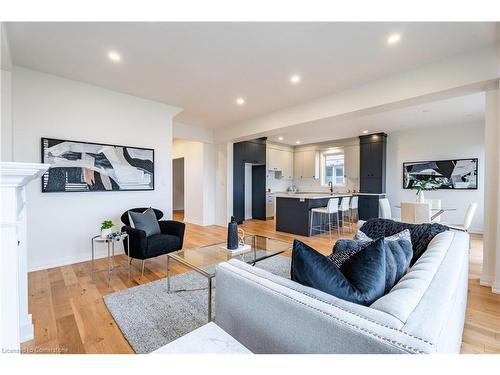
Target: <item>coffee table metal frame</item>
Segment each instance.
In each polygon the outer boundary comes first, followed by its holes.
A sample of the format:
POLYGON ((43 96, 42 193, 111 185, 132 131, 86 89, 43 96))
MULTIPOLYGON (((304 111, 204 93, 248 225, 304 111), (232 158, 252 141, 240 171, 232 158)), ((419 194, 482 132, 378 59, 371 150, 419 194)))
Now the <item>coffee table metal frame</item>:
MULTIPOLYGON (((180 289, 173 291, 171 290, 170 279, 170 259, 174 260, 182 264, 188 268, 204 276, 208 279, 208 322, 212 322, 212 280, 215 276, 215 272, 208 272, 202 268, 195 265, 175 255, 184 250, 180 250, 175 252, 167 254, 167 293, 175 292, 201 290, 199 289, 194 289, 190 290, 184 289, 180 289)), ((235 254, 231 259, 233 259, 244 256, 244 255, 252 252, 256 253, 256 238, 259 237, 276 241, 280 241, 284 243, 288 242, 268 237, 256 235, 249 235, 244 238, 252 237, 252 249, 244 253, 235 254)), ((247 263, 253 266, 258 262, 283 253, 292 248, 290 243, 287 249, 279 250, 273 253, 254 260, 247 263)), ((203 248, 217 246, 223 247, 224 243, 217 243, 197 248, 203 248)))

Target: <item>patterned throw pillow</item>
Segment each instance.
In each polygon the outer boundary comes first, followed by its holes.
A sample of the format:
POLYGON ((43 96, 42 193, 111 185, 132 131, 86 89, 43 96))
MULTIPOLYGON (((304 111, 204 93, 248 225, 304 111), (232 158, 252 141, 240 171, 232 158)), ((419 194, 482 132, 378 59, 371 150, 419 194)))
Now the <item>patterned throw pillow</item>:
MULTIPOLYGON (((332 254, 327 257, 336 265, 339 269, 349 258, 369 245, 373 240, 365 234, 358 230, 353 240, 339 240, 335 243, 332 254)), ((387 241, 392 241, 405 240, 409 242, 411 247, 411 236, 409 230, 406 229, 396 234, 383 239, 387 241)))
MULTIPOLYGON (((411 238, 411 234, 409 230, 405 228, 405 230, 390 236, 385 237, 383 238, 387 241, 395 241, 401 239, 407 240, 408 242, 412 243, 411 238)), ((368 236, 363 232, 359 229, 354 237, 354 240, 362 241, 366 242, 369 241, 373 241, 373 239, 368 236)))

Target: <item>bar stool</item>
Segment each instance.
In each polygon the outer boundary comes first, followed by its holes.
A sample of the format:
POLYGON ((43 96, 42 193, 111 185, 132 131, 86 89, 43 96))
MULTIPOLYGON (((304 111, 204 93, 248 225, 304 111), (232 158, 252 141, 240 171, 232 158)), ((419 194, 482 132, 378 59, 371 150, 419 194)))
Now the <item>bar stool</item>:
POLYGON ((354 217, 357 223, 358 220, 359 222, 358 207, 358 196, 352 196, 350 202, 350 209, 351 219, 354 223, 354 217))
POLYGON ((326 207, 312 208, 310 215, 310 231, 309 235, 312 235, 313 230, 317 231, 321 233, 326 232, 326 230, 322 229, 324 226, 322 219, 327 219, 328 231, 331 238, 332 223, 331 219, 333 214, 336 218, 336 221, 338 233, 340 236, 339 213, 339 198, 330 198, 326 207), (319 213, 320 217, 320 225, 313 225, 314 221, 314 215, 319 213))
POLYGON ((349 201, 349 197, 343 197, 340 204, 339 210, 343 221, 342 226, 342 232, 344 232, 344 225, 347 220, 348 227, 350 232, 352 231, 351 224, 351 215, 349 201))

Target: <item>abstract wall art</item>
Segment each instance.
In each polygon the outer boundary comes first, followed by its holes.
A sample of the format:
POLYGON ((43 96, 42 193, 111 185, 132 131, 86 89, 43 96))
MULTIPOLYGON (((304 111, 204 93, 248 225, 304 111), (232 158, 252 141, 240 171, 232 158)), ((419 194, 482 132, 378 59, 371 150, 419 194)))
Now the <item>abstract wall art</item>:
POLYGON ((478 158, 472 158, 470 159, 439 160, 435 161, 407 162, 403 163, 403 188, 407 189, 411 189, 416 180, 426 180, 431 177, 440 184, 438 189, 478 189, 478 158))
POLYGON ((42 162, 52 165, 42 177, 42 192, 80 192, 103 191, 123 191, 154 190, 154 150, 142 148, 55 139, 49 138, 41 138, 41 150, 42 162))

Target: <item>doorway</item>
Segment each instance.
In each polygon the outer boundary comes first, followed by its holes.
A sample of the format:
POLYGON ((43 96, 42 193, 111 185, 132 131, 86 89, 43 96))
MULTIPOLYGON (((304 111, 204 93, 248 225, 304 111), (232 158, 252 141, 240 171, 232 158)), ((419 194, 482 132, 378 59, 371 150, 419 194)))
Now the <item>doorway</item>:
POLYGON ((180 221, 184 221, 184 157, 181 158, 173 159, 173 167, 172 171, 173 179, 173 192, 172 196, 173 200, 172 204, 174 220, 180 221))

